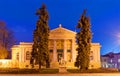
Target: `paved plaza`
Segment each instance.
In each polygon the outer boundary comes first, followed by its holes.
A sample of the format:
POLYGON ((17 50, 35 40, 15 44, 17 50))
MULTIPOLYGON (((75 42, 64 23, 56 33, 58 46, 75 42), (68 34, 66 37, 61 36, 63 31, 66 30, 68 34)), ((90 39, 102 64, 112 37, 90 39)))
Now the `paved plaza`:
POLYGON ((86 74, 84 73, 80 74, 0 74, 0 76, 120 76, 120 73, 88 73, 86 74))

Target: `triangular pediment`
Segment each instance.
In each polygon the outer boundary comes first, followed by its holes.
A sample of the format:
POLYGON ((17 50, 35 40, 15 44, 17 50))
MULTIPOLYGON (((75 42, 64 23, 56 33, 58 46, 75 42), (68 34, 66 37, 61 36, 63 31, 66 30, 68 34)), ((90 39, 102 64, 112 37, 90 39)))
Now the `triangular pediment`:
POLYGON ((69 38, 74 38, 76 34, 76 32, 72 31, 62 27, 63 26, 59 26, 59 27, 50 31, 50 36, 48 37, 53 38, 57 38, 55 39, 59 38, 57 39, 62 38, 60 39, 64 38, 62 39, 69 38))

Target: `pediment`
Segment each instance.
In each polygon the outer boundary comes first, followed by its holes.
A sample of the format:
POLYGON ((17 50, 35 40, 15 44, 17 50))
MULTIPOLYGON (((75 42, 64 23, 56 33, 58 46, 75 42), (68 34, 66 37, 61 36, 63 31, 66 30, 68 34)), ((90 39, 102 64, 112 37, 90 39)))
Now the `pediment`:
POLYGON ((63 39, 68 38, 66 39, 71 38, 75 38, 76 34, 76 32, 69 30, 60 26, 59 27, 50 31, 50 33, 49 38, 52 39, 58 39, 56 38, 61 39, 63 39))

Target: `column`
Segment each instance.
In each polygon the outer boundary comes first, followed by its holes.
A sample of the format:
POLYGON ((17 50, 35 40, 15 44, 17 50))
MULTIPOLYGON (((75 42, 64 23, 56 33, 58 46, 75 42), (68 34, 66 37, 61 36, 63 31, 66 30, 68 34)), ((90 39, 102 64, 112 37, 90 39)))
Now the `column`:
POLYGON ((100 47, 98 47, 98 60, 100 63, 100 47))
POLYGON ((22 53, 23 49, 20 48, 19 53, 19 61, 22 62, 23 53, 22 55, 22 53))
POLYGON ((24 48, 21 48, 22 52, 21 50, 21 62, 24 62, 24 48))
POLYGON ((22 55, 21 53, 22 57, 21 55, 22 58, 22 62, 26 61, 25 60, 25 52, 24 54, 25 48, 22 48, 22 55))
POLYGON ((74 62, 76 58, 75 45, 75 41, 76 40, 72 39, 72 47, 71 54, 72 52, 71 56, 72 54, 72 58, 71 58, 73 62, 74 62))
POLYGON ((57 52, 56 47, 56 40, 54 40, 54 44, 53 51, 53 62, 56 62, 57 60, 57 54, 56 50, 57 52))
POLYGON ((64 40, 64 60, 67 61, 67 49, 66 44, 66 40, 64 40))

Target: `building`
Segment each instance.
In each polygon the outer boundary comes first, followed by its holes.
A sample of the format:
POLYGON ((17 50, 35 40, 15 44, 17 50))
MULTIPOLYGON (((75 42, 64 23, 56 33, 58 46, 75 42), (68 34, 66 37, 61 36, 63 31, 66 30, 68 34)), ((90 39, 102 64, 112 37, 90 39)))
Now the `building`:
MULTIPOLYGON (((74 65, 74 63, 76 59, 77 53, 76 48, 77 46, 75 36, 76 38, 76 32, 72 31, 62 27, 60 24, 59 27, 50 31, 49 40, 49 46, 50 62, 51 60, 50 67, 53 68, 58 68, 59 66, 59 58, 62 57, 66 63, 66 67, 69 68, 75 68, 74 65)), ((23 68, 30 68, 31 64, 30 66, 30 59, 32 48, 32 44, 34 43, 26 42, 20 42, 20 44, 18 45, 14 45, 12 48, 12 62, 15 64, 19 64, 14 67, 23 68)), ((90 60, 90 67, 88 68, 100 68, 101 65, 100 60, 100 47, 101 47, 99 43, 92 43, 90 60)))
POLYGON ((104 55, 101 56, 101 64, 102 68, 115 68, 120 69, 120 53, 115 53, 112 52, 108 53, 104 55))

